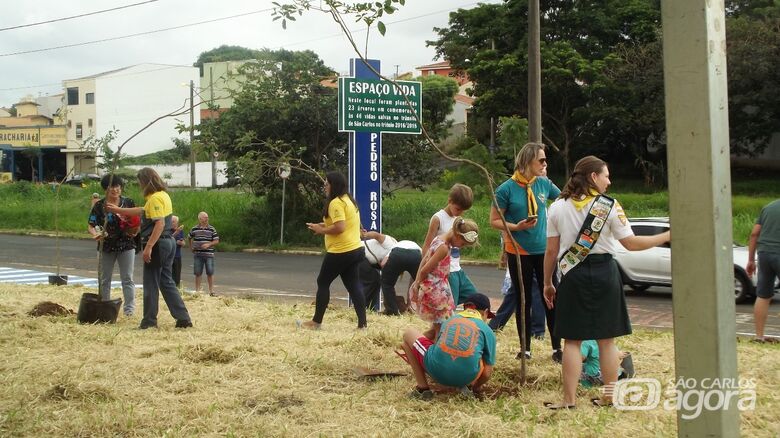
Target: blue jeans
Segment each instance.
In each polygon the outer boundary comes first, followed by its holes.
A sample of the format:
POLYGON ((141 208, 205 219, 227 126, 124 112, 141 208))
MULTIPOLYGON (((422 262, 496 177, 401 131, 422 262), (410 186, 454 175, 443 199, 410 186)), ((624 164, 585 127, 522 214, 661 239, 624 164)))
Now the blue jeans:
POLYGON ((120 252, 103 252, 99 253, 100 260, 99 262, 101 275, 100 282, 100 294, 102 300, 110 300, 112 276, 114 266, 118 262, 123 293, 123 312, 127 315, 134 313, 135 307, 135 285, 133 279, 135 252, 134 248, 120 252))
POLYGON ((190 316, 172 277, 172 267, 175 251, 175 241, 169 237, 160 237, 153 249, 150 263, 145 263, 143 271, 143 318, 141 322, 141 327, 153 327, 157 325, 157 317, 159 305, 159 295, 162 295, 173 318, 178 321, 191 321, 190 316))
MULTIPOLYGON (((496 316, 490 320, 489 325, 494 331, 501 330, 506 324, 514 313, 517 306, 517 302, 519 298, 514 288, 511 284, 501 304, 496 312, 496 316)), ((531 336, 543 336, 545 331, 545 308, 541 298, 541 294, 537 292, 538 290, 537 282, 534 280, 532 293, 531 336)))
POLYGON ((206 256, 194 255, 194 276, 201 276, 205 267, 206 272, 207 276, 214 276, 214 256, 206 256))

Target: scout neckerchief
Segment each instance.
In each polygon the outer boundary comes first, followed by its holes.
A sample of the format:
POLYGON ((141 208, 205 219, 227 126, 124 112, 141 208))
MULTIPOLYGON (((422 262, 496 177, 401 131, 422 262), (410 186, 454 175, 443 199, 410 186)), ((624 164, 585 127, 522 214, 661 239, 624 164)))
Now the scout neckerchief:
POLYGON ((479 310, 468 308, 470 309, 465 309, 462 311, 458 312, 458 315, 468 318, 482 319, 482 316, 479 310))
POLYGON ((532 190, 532 184, 536 181, 536 176, 532 177, 530 180, 525 178, 525 176, 518 170, 516 170, 513 175, 512 178, 517 184, 526 189, 527 195, 527 204, 528 208, 527 217, 538 216, 538 207, 537 203, 536 198, 532 190))
MULTIPOLYGON (((563 276, 587 257, 595 245, 609 214, 615 204, 615 200, 602 194, 596 196, 594 201, 590 208, 582 226, 575 241, 569 249, 563 255, 558 262, 560 275, 563 276)), ((573 201, 576 206, 584 201, 573 201)), ((585 204, 581 204, 578 209, 580 211, 585 204)))

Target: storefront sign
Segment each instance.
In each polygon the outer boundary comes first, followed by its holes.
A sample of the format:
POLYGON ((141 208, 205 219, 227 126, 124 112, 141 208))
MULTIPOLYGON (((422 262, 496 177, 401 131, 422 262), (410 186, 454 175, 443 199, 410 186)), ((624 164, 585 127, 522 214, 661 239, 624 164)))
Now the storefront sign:
POLYGON ((67 134, 65 126, 53 126, 49 127, 23 128, 0 128, 0 145, 9 145, 15 147, 40 147, 44 146, 65 147, 67 143, 67 134))

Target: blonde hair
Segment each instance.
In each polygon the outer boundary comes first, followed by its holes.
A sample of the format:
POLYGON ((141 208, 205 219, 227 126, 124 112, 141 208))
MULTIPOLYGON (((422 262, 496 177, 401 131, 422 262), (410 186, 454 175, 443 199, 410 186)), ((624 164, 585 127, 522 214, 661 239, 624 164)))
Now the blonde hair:
POLYGON ((153 169, 149 167, 146 167, 139 170, 137 174, 137 177, 144 196, 147 196, 160 191, 167 191, 167 185, 162 180, 157 172, 153 169))
POLYGON ((518 153, 515 160, 515 170, 523 172, 530 167, 531 163, 535 160, 540 150, 545 150, 545 144, 532 142, 524 145, 518 153))
POLYGON ((464 218, 459 216, 454 219, 451 231, 450 232, 452 236, 459 235, 465 243, 465 246, 474 246, 479 244, 478 239, 479 227, 473 220, 464 218))

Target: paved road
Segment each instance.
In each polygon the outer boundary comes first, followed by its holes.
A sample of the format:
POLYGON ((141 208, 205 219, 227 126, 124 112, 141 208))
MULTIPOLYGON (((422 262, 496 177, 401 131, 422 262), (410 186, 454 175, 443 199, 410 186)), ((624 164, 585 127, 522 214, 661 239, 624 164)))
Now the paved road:
MULTIPOLYGON (((316 289, 315 281, 322 259, 320 255, 300 255, 265 253, 218 253, 216 261, 216 292, 224 294, 252 295, 272 300, 312 300, 316 289)), ((55 271, 59 254, 61 273, 86 277, 97 277, 96 243, 88 240, 58 239, 48 237, 0 235, 0 267, 46 271, 55 271)), ((671 290, 667 288, 655 288, 640 294, 628 293, 629 311, 634 325, 641 326, 670 328, 672 324, 672 307, 671 290)), ((489 296, 497 303, 501 301, 500 288, 504 274, 493 266, 466 266, 465 270, 479 290, 489 296)), ((737 305, 736 312, 737 333, 753 333, 752 304, 737 305)), ((766 331, 767 335, 780 336, 780 299, 776 299, 771 307, 766 331)), ((192 257, 186 252, 183 257, 182 279, 185 287, 193 287, 192 257)), ((332 297, 344 300, 347 294, 342 284, 337 279, 332 288, 332 297)), ((135 271, 136 280, 140 285, 142 276, 142 265, 137 257, 135 271)))

